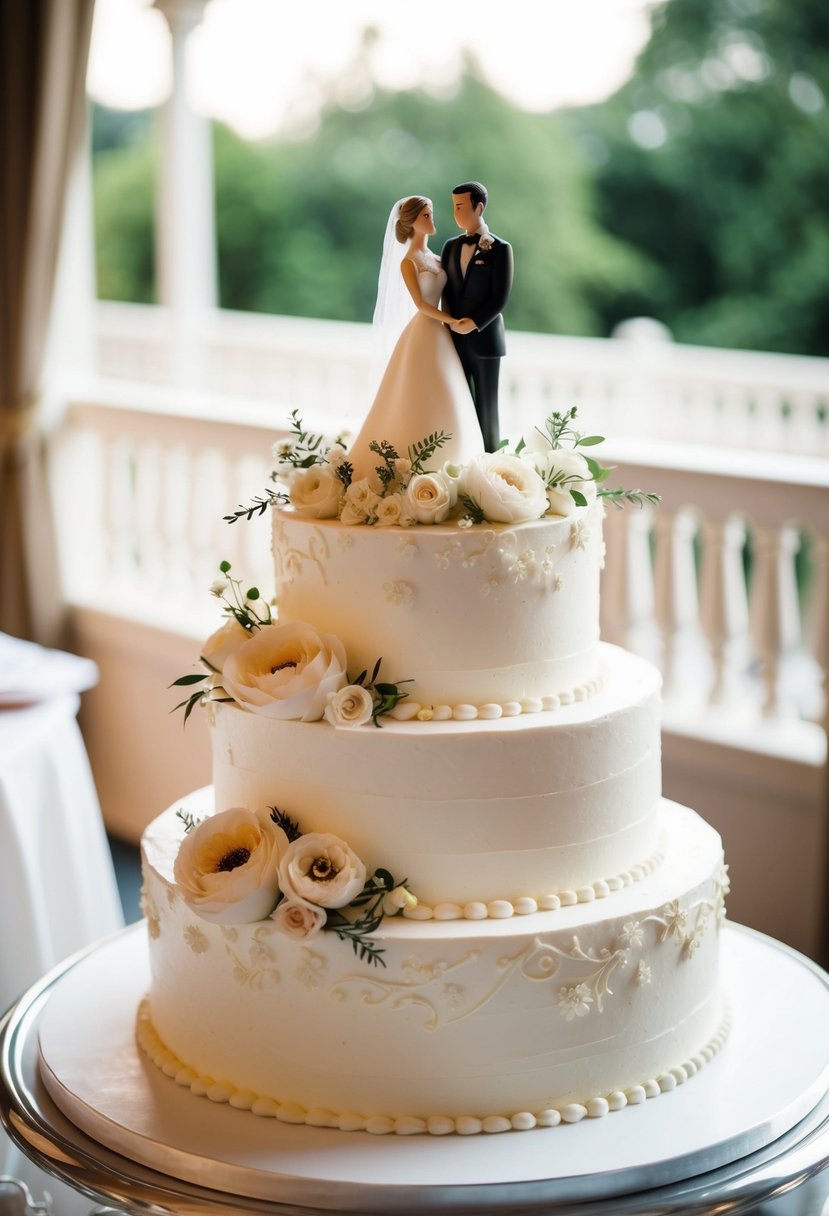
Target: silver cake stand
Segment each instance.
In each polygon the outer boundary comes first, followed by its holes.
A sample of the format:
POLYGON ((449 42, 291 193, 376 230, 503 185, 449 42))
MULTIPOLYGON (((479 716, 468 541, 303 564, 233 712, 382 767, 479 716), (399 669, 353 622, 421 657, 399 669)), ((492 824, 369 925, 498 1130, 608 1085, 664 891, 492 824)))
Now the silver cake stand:
POLYGON ((34 1162, 92 1199, 128 1213, 162 1216, 254 1212, 301 1216, 353 1213, 392 1216, 428 1212, 466 1216, 547 1212, 575 1216, 726 1216, 761 1211, 772 1216, 829 1216, 829 1111, 829 976, 801 955, 753 931, 729 925, 723 937, 723 957, 733 1018, 733 1032, 723 1052, 689 1083, 660 1098, 595 1121, 523 1133, 469 1137, 379 1137, 284 1125, 209 1103, 179 1088, 144 1059, 132 1040, 135 1008, 149 981, 145 929, 132 927, 69 959, 29 990, 0 1024, 0 1115, 11 1137, 34 1162))

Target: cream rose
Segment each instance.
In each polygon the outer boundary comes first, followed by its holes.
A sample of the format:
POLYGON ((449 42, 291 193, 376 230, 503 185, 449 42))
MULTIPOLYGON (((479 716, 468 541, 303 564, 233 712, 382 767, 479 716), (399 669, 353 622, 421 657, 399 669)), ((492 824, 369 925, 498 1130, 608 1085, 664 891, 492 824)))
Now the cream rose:
POLYGON ((376 526, 380 527, 391 526, 406 526, 412 522, 406 504, 405 498, 401 493, 395 492, 380 499, 375 509, 376 519, 376 526))
POLYGON ((289 845, 280 862, 279 871, 279 884, 287 899, 314 907, 339 908, 348 904, 362 891, 366 878, 366 867, 343 840, 331 834, 311 833, 300 837, 289 845))
POLYGON ((350 484, 346 491, 340 518, 343 523, 351 525, 363 523, 370 517, 375 514, 381 500, 366 477, 350 484))
POLYGON ((311 626, 303 623, 264 625, 228 657, 223 668, 223 685, 228 694, 244 708, 271 718, 313 721, 322 718, 328 694, 337 691, 346 684, 346 655, 342 644, 334 635, 320 633, 311 626))
POLYGON ((363 725, 371 720, 374 706, 374 698, 367 689, 359 685, 349 685, 337 692, 328 694, 324 716, 326 720, 336 727, 354 727, 363 725))
POLYGON ((500 452, 478 456, 465 469, 461 481, 462 491, 479 505, 486 520, 493 522, 516 523, 539 518, 545 514, 548 508, 544 481, 530 464, 518 457, 500 452))
POLYGON ((305 904, 288 899, 283 899, 272 914, 271 917, 283 933, 297 940, 306 940, 317 935, 325 926, 327 919, 326 913, 319 907, 310 907, 305 904))
POLYGON ((244 808, 234 808, 209 817, 191 830, 182 842, 174 864, 174 876, 187 906, 202 919, 218 924, 236 924, 254 922, 266 918, 274 908, 280 891, 278 872, 280 860, 288 849, 288 839, 284 831, 271 820, 269 810, 252 812, 244 808))
POLYGON ((443 522, 457 501, 457 482, 440 471, 427 473, 417 474, 410 479, 405 492, 406 503, 411 514, 417 523, 429 525, 443 522))
POLYGON ((290 490, 290 500, 297 514, 308 517, 323 519, 336 518, 339 512, 344 493, 343 483, 330 465, 317 464, 300 471, 291 479, 290 490))

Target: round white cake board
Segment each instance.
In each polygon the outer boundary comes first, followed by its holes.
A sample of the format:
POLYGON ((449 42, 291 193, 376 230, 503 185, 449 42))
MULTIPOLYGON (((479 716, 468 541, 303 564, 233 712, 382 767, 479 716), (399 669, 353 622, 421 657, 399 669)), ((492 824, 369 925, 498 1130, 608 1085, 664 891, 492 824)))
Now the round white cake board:
POLYGON ((47 1090, 61 1111, 86 1134, 122 1155, 165 1174, 230 1194, 339 1210, 392 1212, 419 1206, 444 1210, 472 1202, 481 1211, 510 1199, 532 1205, 547 1194, 554 1179, 556 1201, 592 1199, 658 1187, 726 1165, 773 1142, 806 1116, 829 1088, 829 975, 783 945, 747 930, 727 926, 722 939, 722 970, 733 1018, 732 1032, 724 1049, 699 1074, 674 1091, 599 1119, 547 1129, 470 1137, 383 1137, 282 1124, 207 1101, 176 1085, 144 1057, 134 1040, 136 1006, 150 985, 145 930, 139 925, 84 956, 56 982, 40 1019, 40 1067, 47 1090))

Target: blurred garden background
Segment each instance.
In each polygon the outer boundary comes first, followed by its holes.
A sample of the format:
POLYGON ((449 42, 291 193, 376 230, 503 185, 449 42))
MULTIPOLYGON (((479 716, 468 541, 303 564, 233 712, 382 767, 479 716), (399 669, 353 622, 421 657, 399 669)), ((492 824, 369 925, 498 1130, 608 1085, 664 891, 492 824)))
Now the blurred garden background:
MULTIPOLYGON (((265 138, 245 138, 225 122, 213 122, 219 304, 228 309, 356 321, 371 320, 382 232, 391 202, 408 192, 429 193, 436 203, 437 247, 453 232, 449 194, 453 183, 472 176, 490 187, 489 224, 514 245, 518 272, 507 319, 511 330, 607 337, 624 318, 645 314, 664 323, 678 342, 812 355, 829 355, 829 8, 820 0, 670 0, 644 6, 650 30, 625 82, 594 104, 557 106, 544 112, 524 108, 493 84, 474 49, 465 50, 453 82, 438 89, 391 87, 374 70, 383 31, 366 26, 346 64, 317 87, 318 112, 265 138)), ((154 202, 158 170, 158 109, 125 110, 91 102, 97 282, 101 299, 150 303, 158 299, 154 268, 154 202)), ((537 22, 526 20, 527 45, 545 36, 545 6, 539 6, 537 22)), ((492 5, 492 37, 498 38, 497 6, 492 5)))

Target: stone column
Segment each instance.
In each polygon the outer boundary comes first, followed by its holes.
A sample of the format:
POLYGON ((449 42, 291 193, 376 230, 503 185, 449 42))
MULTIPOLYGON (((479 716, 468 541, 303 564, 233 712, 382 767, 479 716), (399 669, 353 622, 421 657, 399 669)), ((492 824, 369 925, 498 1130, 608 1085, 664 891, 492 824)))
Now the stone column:
POLYGON ((205 311, 217 305, 217 280, 211 121, 194 112, 188 103, 186 81, 186 45, 190 33, 203 19, 206 0, 154 0, 154 5, 164 14, 172 34, 172 91, 162 110, 160 175, 157 193, 156 242, 156 265, 160 304, 171 310, 173 362, 170 374, 175 381, 193 383, 199 372, 199 323, 205 311))

